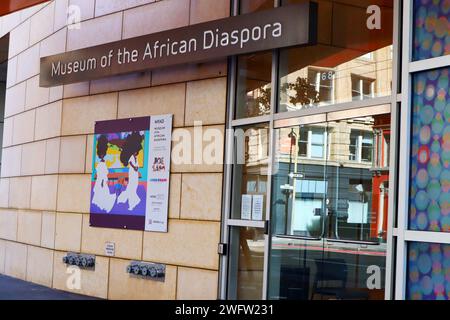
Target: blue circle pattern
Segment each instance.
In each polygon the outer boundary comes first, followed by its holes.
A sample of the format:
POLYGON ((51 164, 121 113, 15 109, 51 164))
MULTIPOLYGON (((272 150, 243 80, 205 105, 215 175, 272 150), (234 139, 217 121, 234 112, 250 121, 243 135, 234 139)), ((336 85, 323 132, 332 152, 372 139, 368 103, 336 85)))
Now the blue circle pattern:
MULTIPOLYGON (((450 107, 449 84, 450 68, 436 70, 415 74, 413 80, 414 91, 412 113, 411 169, 410 178, 411 187, 410 194, 410 210, 409 229, 414 230, 445 232, 450 232, 450 107)), ((407 298, 414 300, 450 300, 450 245, 421 243, 410 243, 408 247, 408 273, 407 298)), ((450 0, 413 0, 414 10, 414 29, 413 60, 422 60, 450 54, 450 0)))
POLYGON ((414 32, 413 59, 416 61, 450 54, 450 0, 414 0, 414 32))
MULTIPOLYGON (((442 232, 450 232, 450 111, 450 98, 449 87, 450 67, 414 74, 413 79, 413 96, 411 144, 410 202, 409 228, 412 230, 442 232)), ((425 3, 428 0, 420 0, 425 3)))
POLYGON ((407 299, 412 300, 450 300, 450 245, 422 243, 413 242, 409 244, 408 267, 407 299))

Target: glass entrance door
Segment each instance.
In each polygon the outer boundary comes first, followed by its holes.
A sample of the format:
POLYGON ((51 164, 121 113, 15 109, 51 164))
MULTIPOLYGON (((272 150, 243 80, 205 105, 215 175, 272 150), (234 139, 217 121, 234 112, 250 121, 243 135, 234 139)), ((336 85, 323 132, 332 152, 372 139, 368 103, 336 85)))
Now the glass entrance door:
POLYGON ((275 156, 275 169, 272 186, 272 211, 271 227, 272 239, 269 269, 269 299, 310 299, 312 291, 310 287, 312 278, 316 273, 316 261, 323 261, 324 244, 323 240, 325 233, 326 223, 325 218, 327 185, 326 174, 327 136, 327 123, 317 123, 277 129, 275 136, 276 149, 275 156))
POLYGON ((274 172, 272 178, 271 209, 271 241, 268 260, 268 299, 281 299, 319 300, 328 299, 355 299, 359 300, 384 299, 384 287, 386 256, 386 237, 388 204, 390 113, 364 116, 361 112, 354 112, 359 116, 345 119, 349 115, 327 115, 325 122, 307 123, 301 119, 290 122, 296 124, 276 129, 275 138, 274 172))
POLYGON ((231 207, 230 218, 227 222, 229 230, 229 238, 228 281, 228 299, 249 300, 260 300, 264 298, 264 273, 267 237, 265 230, 266 222, 266 206, 268 194, 269 170, 269 142, 270 134, 268 124, 264 123, 236 128, 234 132, 233 193, 231 201, 231 207))

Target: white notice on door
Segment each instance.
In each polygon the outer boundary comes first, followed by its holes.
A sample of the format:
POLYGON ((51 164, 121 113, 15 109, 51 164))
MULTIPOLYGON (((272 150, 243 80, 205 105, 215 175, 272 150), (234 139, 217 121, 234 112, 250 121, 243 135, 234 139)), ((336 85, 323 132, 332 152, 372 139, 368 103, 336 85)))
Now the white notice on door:
POLYGON ((262 195, 255 195, 253 196, 252 207, 252 220, 258 221, 262 221, 263 219, 264 198, 264 196, 262 195))

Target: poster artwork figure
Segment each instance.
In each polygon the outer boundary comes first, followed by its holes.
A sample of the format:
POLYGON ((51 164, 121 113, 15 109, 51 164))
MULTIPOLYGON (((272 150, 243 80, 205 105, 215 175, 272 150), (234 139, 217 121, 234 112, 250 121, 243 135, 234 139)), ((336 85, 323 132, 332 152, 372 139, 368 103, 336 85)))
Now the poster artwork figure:
POLYGON ((117 203, 128 203, 128 210, 133 211, 134 209, 141 201, 137 193, 139 182, 139 171, 138 156, 142 148, 142 142, 143 138, 138 132, 134 132, 127 137, 124 145, 120 155, 120 160, 124 166, 129 168, 128 175, 128 183, 126 189, 120 194, 118 198, 117 203))
POLYGON ((89 222, 91 227, 115 228, 133 230, 142 230, 158 232, 167 232, 169 182, 170 176, 171 139, 173 115, 161 115, 163 116, 146 117, 101 121, 96 122, 92 148, 92 171, 90 179, 90 215, 89 222))
POLYGON ((107 213, 111 212, 116 200, 116 195, 110 193, 108 182, 108 175, 109 171, 104 158, 106 156, 108 148, 108 139, 105 135, 99 136, 97 147, 97 154, 100 160, 97 166, 96 171, 96 180, 95 184, 93 188, 93 194, 92 203, 94 204, 102 210, 106 211, 107 213))

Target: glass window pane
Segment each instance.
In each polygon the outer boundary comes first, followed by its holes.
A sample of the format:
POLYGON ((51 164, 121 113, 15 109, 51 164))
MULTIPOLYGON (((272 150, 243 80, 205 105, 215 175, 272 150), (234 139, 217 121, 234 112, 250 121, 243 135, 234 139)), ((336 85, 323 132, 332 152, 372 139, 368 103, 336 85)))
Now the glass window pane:
POLYGON ((311 148, 311 157, 314 158, 323 158, 324 156, 324 146, 322 145, 312 145, 311 148))
POLYGON ((362 148, 361 156, 361 160, 364 161, 368 162, 372 162, 373 152, 373 142, 374 144, 373 137, 373 133, 369 133, 365 132, 362 137, 362 145, 361 150, 362 148))
POLYGON ((384 146, 384 147, 382 151, 383 153, 379 155, 380 161, 382 161, 382 166, 386 166, 389 164, 390 160, 390 133, 386 133, 388 134, 383 135, 384 141, 383 140, 384 146))
MULTIPOLYGON (((354 100, 363 100, 390 95, 392 90, 392 68, 393 0, 377 0, 371 1, 370 5, 379 5, 381 9, 382 21, 382 28, 378 30, 370 30, 367 26, 367 1, 340 1, 318 0, 318 45, 285 49, 281 50, 279 66, 280 74, 279 101, 278 112, 294 111, 307 108, 313 108, 338 103, 350 102, 354 100)), ((304 0, 283 0, 283 5, 306 2, 304 0)))
MULTIPOLYGON (((312 126, 299 126, 297 127, 277 129, 275 133, 276 149, 275 160, 277 169, 274 173, 272 187, 271 228, 272 238, 269 262, 269 285, 268 298, 284 300, 306 300, 311 298, 313 294, 313 284, 316 278, 317 265, 321 263, 323 255, 323 243, 321 239, 323 228, 326 200, 325 159, 318 160, 304 157, 297 157, 297 139, 305 140, 311 145, 312 132, 316 128, 312 126), (298 239, 294 237, 309 237, 318 239, 309 241, 298 239)), ((326 128, 326 124, 321 124, 321 128, 326 128)))
POLYGON ((449 80, 450 68, 446 68, 414 74, 413 79, 411 156, 409 229, 414 230, 444 232, 450 232, 450 169, 449 144, 450 124, 449 120, 450 110, 449 80))
POLYGON ((308 71, 308 77, 309 85, 314 87, 316 92, 317 92, 319 97, 323 100, 331 101, 334 98, 333 93, 333 88, 334 72, 330 70, 309 68, 308 71))
POLYGON ((446 55, 450 54, 450 12, 448 0, 436 0, 432 1, 414 0, 414 23, 413 60, 422 60, 446 55))
POLYGON ((269 299, 356 300, 383 300, 385 292, 386 250, 389 192, 389 166, 374 163, 373 154, 382 153, 374 142, 375 133, 382 136, 390 132, 390 115, 386 114, 311 125, 277 129, 275 133, 275 150, 276 170, 272 179, 271 210, 271 235, 272 239, 269 258, 269 299), (312 149, 307 157, 299 156, 294 141, 308 136, 308 147, 312 149), (355 157, 356 147, 359 151, 358 159, 367 160, 355 163, 350 154, 355 157), (323 155, 320 159, 314 156, 323 155))
POLYGON ((450 300, 450 279, 449 275, 450 261, 450 244, 436 244, 412 242, 408 244, 408 263, 406 299, 411 300, 450 300))
POLYGON ((228 291, 229 289, 229 299, 248 300, 262 300, 262 295, 264 260, 264 229, 244 228, 233 227, 231 230, 230 241, 229 280, 228 291))
POLYGON ((313 241, 315 240, 308 241, 295 238, 285 238, 278 236, 273 236, 272 241, 269 262, 269 287, 268 298, 272 300, 308 300, 319 299, 319 295, 315 295, 315 286, 322 278, 317 271, 323 264, 323 243, 321 240, 313 241))
POLYGON ((361 158, 362 161, 371 162, 372 160, 372 148, 371 146, 369 147, 363 145, 362 147, 361 158))
POLYGON ((238 66, 237 70, 238 74, 237 81, 236 108, 236 118, 238 119, 266 115, 270 114, 271 106, 271 87, 272 65, 272 54, 270 53, 261 53, 242 56, 238 57, 238 66))
POLYGON ((312 144, 317 145, 322 145, 323 147, 324 141, 324 132, 323 130, 314 128, 312 131, 312 144))
POLYGON ((237 128, 235 131, 235 156, 233 170, 233 187, 232 210, 231 219, 256 220, 265 220, 265 204, 267 183, 269 148, 269 128, 267 124, 237 128), (262 217, 256 208, 251 207, 256 201, 258 205, 262 203, 262 217))
POLYGON ((349 154, 349 160, 352 161, 356 161, 358 160, 359 140, 359 132, 358 132, 352 129, 350 137, 349 154))
POLYGON ((363 145, 366 145, 371 147, 373 144, 373 133, 371 132, 364 132, 363 135, 363 145))
POLYGON ((306 130, 308 129, 304 127, 300 129, 299 137, 299 141, 298 145, 299 149, 298 155, 301 157, 307 157, 308 153, 308 140, 309 130, 306 130))
POLYGON ((299 142, 299 151, 298 155, 302 157, 307 157, 308 143, 306 142, 299 142))
POLYGON ((369 79, 364 79, 362 80, 363 86, 363 95, 364 95, 363 99, 372 98, 373 96, 373 87, 374 81, 369 79))
POLYGON ((273 180, 274 184, 272 192, 272 226, 273 232, 279 235, 295 235, 313 237, 322 236, 322 215, 326 206, 325 156, 324 135, 326 131, 326 124, 314 125, 277 129, 275 133, 276 149, 276 161, 273 180), (311 132, 317 133, 316 141, 320 143, 317 147, 309 142, 311 149, 310 153, 306 158, 296 150, 299 146, 296 142, 299 136, 304 139, 316 135, 311 132))
POLYGON ((364 241, 384 243, 386 239, 388 194, 389 180, 389 166, 374 161, 373 154, 383 152, 382 145, 374 145, 374 138, 375 132, 382 134, 390 131, 390 114, 385 115, 379 115, 363 118, 357 118, 328 123, 328 132, 330 148, 330 154, 327 169, 327 176, 334 190, 329 197, 329 209, 330 225, 333 232, 329 234, 333 239, 359 241, 364 241))

